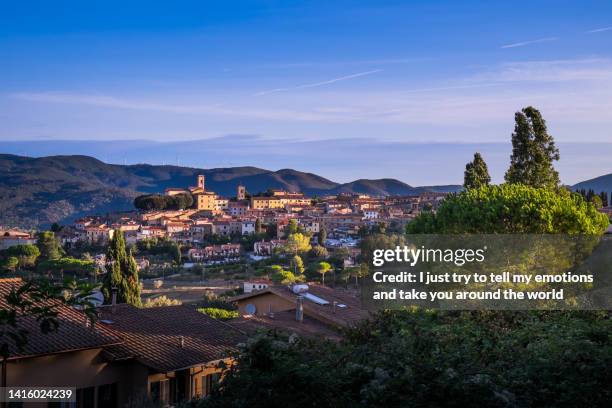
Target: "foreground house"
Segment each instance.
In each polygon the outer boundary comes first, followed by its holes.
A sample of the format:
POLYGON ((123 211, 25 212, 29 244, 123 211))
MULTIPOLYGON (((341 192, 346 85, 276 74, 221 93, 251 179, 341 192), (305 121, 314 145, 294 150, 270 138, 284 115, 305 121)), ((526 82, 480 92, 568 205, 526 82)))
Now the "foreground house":
POLYGON ((271 286, 235 297, 231 300, 236 302, 240 316, 239 320, 231 323, 236 326, 248 332, 251 327, 276 328, 302 335, 328 338, 332 339, 337 338, 340 330, 357 324, 368 317, 368 312, 362 309, 360 300, 357 294, 346 290, 331 288, 315 284, 288 286, 271 286))
MULTIPOLYGON (((223 364, 229 364, 228 353, 245 338, 243 332, 229 325, 206 316, 187 306, 177 306, 143 309, 124 304, 100 307, 100 320, 94 325, 89 324, 81 312, 65 305, 58 306, 59 330, 47 335, 40 333, 35 320, 28 317, 19 317, 19 325, 29 331, 28 343, 24 350, 11 349, 7 365, 7 386, 77 387, 77 407, 99 408, 123 407, 126 403, 146 399, 159 400, 161 407, 183 399, 205 396, 209 393, 213 384, 219 381, 223 364)), ((0 305, 5 306, 5 297, 14 287, 22 284, 18 279, 0 279, 0 305)))

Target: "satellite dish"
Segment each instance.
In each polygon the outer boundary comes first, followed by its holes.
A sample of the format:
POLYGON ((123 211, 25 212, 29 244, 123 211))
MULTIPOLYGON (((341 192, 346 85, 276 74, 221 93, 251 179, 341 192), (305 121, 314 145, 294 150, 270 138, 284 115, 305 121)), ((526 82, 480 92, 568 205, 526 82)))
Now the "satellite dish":
POLYGON ((253 304, 250 303, 246 305, 245 310, 249 315, 254 315, 256 312, 256 306, 253 304))

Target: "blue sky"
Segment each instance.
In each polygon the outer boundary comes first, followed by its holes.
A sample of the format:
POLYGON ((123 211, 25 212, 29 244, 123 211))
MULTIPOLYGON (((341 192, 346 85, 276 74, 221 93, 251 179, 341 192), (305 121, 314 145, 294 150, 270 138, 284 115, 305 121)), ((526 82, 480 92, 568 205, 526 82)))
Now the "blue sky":
POLYGON ((361 138, 375 142, 429 143, 508 142, 513 125, 513 112, 529 104, 541 109, 555 138, 561 142, 607 142, 612 140, 612 2, 606 1, 383 1, 310 1, 237 2, 185 1, 1 2, 0 20, 0 140, 140 139, 171 141, 245 135, 282 141, 361 138))

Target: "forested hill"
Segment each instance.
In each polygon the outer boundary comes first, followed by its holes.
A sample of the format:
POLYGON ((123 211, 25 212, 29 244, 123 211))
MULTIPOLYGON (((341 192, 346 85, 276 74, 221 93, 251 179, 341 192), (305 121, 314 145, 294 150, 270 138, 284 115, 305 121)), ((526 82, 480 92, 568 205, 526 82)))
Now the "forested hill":
POLYGON ((261 192, 271 188, 301 191, 308 195, 324 195, 342 192, 378 195, 401 195, 414 194, 424 191, 457 191, 461 187, 456 185, 423 187, 413 187, 396 179, 360 180, 343 184, 334 182, 315 174, 288 169, 273 171, 252 167, 215 168, 205 170, 187 167, 148 165, 111 165, 87 156, 53 156, 37 158, 0 154, 0 225, 30 227, 47 226, 54 222, 65 223, 87 214, 95 214, 132 209, 133 198, 142 193, 163 192, 166 187, 187 187, 195 184, 196 174, 206 174, 206 188, 228 197, 235 195, 236 185, 243 183, 251 193, 261 192))
POLYGON ((579 190, 583 189, 586 190, 592 189, 597 193, 604 192, 608 193, 612 193, 612 173, 605 175, 601 176, 578 183, 572 186, 572 190, 579 190))

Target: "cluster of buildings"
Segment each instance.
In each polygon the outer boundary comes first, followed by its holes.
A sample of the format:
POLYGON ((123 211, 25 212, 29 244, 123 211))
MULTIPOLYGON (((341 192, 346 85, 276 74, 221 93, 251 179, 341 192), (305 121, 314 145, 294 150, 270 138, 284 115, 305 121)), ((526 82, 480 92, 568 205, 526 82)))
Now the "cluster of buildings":
POLYGON ((32 244, 36 244, 36 238, 31 232, 23 231, 14 228, 10 229, 5 229, 0 226, 0 251, 17 245, 32 244))
MULTIPOLYGON (((151 238, 165 238, 196 247, 210 236, 243 236, 273 228, 267 235, 281 239, 291 219, 295 219, 304 231, 316 234, 324 227, 329 238, 356 237, 361 228, 383 223, 401 229, 422 210, 428 208, 435 209, 444 197, 445 193, 425 193, 413 196, 373 197, 360 194, 342 194, 320 198, 313 200, 302 193, 274 190, 264 195, 249 196, 244 185, 238 185, 235 197, 228 199, 206 189, 204 174, 197 177, 197 186, 185 189, 169 187, 164 193, 168 195, 191 194, 194 199, 194 208, 182 210, 167 210, 113 214, 105 217, 95 216, 80 218, 70 227, 64 229, 60 235, 64 245, 82 241, 93 243, 108 241, 115 231, 123 231, 128 244, 151 238)), ((255 252, 270 252, 270 244, 260 244, 255 252)))

